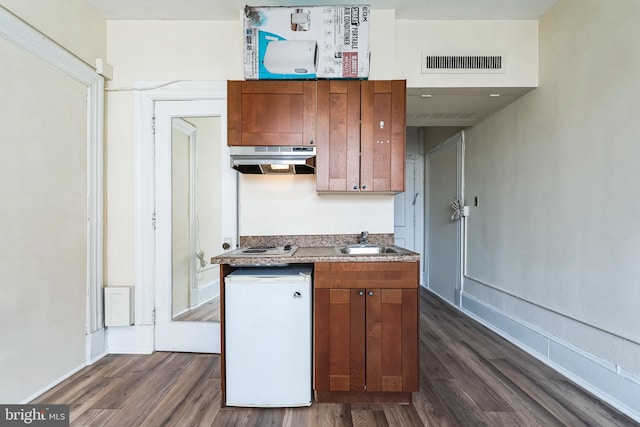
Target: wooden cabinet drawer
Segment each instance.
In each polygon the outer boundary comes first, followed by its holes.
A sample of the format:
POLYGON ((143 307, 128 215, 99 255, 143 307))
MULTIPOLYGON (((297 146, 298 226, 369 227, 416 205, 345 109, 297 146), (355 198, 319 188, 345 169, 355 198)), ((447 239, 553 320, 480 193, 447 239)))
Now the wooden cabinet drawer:
POLYGON ((377 288, 381 289, 390 288, 417 288, 419 283, 419 262, 345 262, 337 263, 316 263, 314 270, 314 284, 315 288, 349 289, 354 288, 377 288))

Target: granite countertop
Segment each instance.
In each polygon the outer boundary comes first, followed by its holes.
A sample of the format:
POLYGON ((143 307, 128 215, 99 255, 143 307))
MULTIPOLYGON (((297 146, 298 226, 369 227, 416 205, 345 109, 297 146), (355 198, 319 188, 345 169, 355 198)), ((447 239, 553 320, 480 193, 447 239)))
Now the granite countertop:
POLYGON ((352 244, 357 242, 358 235, 346 234, 340 235, 288 235, 266 236, 240 236, 240 243, 241 247, 264 245, 282 246, 288 244, 299 247, 291 256, 278 256, 260 257, 255 255, 244 257, 219 255, 211 258, 211 264, 264 264, 337 262, 414 262, 420 260, 420 254, 393 245, 394 238, 393 234, 369 234, 369 243, 395 248, 399 253, 387 254, 374 254, 360 255, 342 254, 337 251, 336 247, 352 244))

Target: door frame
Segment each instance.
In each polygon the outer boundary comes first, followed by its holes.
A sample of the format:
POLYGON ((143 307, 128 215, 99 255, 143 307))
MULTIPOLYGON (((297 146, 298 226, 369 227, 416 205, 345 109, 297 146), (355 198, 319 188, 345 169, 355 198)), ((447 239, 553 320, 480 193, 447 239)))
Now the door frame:
MULTIPOLYGON (((154 336, 156 288, 155 271, 155 159, 154 141, 155 137, 155 101, 227 100, 226 82, 204 81, 178 81, 176 82, 134 82, 134 168, 135 172, 134 195, 135 204, 134 221, 134 235, 135 323, 131 331, 122 331, 120 345, 124 345, 132 353, 152 353, 155 348, 154 336)), ((231 209, 223 212, 229 222, 235 224, 236 234, 233 238, 237 241, 237 215, 231 209)))
MULTIPOLYGON (((196 219, 197 197, 196 184, 197 180, 196 175, 197 170, 196 163, 196 143, 197 128, 182 118, 176 117, 172 119, 172 128, 186 136, 188 140, 189 162, 189 228, 190 232, 189 237, 189 243, 190 253, 195 254, 197 251, 196 238, 196 219)), ((192 308, 198 304, 197 285, 196 275, 197 271, 195 262, 191 262, 189 268, 189 288, 190 292, 189 303, 189 307, 192 308)))
MULTIPOLYGON (((455 144, 457 161, 456 162, 456 198, 464 201, 464 152, 465 148, 464 139, 464 131, 462 130, 436 146, 427 152, 425 159, 425 195, 431 194, 431 184, 428 178, 430 173, 430 162, 433 156, 455 144)), ((461 299, 463 291, 463 277, 465 258, 465 241, 466 217, 462 217, 457 223, 456 230, 456 267, 455 278, 456 276, 454 305, 461 308, 461 299)), ((430 238, 430 228, 429 203, 430 197, 425 197, 425 250, 427 257, 431 257, 430 238)), ((429 259, 424 261, 424 286, 430 289, 430 284, 429 259)))
MULTIPOLYGON (((424 199, 426 194, 425 189, 425 174, 426 158, 424 152, 424 133, 422 128, 417 128, 415 133, 411 139, 408 131, 405 161, 408 164, 413 162, 413 174, 414 194, 408 195, 406 191, 394 196, 395 199, 402 193, 404 198, 405 208, 413 210, 413 219, 414 251, 420 254, 421 267, 419 273, 419 284, 424 286, 425 263, 425 203, 424 199)), ((405 168, 405 178, 408 182, 410 178, 408 174, 410 167, 405 168)), ((396 225, 394 219, 394 230, 396 225)), ((395 207, 394 209, 394 218, 395 216, 395 207)))

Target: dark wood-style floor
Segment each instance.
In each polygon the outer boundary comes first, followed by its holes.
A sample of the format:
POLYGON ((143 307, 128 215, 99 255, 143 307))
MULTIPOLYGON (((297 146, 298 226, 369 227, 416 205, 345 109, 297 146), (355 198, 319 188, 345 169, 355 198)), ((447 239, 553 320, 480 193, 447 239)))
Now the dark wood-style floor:
POLYGON ((214 322, 220 322, 220 297, 215 297, 201 305, 182 314, 181 314, 173 319, 175 321, 191 321, 214 322))
POLYGON ((421 368, 420 391, 415 393, 412 405, 371 405, 315 404, 308 408, 262 409, 220 408, 220 364, 218 355, 158 352, 151 355, 110 355, 79 372, 39 398, 32 403, 70 403, 71 426, 288 426, 293 427, 316 426, 546 426, 639 426, 635 422, 587 393, 565 378, 422 289, 421 294, 421 368))

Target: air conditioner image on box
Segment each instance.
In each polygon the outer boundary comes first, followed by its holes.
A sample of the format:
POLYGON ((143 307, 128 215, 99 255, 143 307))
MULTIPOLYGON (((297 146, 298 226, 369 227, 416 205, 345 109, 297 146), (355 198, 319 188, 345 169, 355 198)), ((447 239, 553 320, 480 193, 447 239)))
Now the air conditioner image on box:
POLYGON ((311 74, 316 73, 317 69, 318 55, 318 49, 316 40, 276 40, 268 43, 264 56, 263 63, 264 67, 272 74, 311 74))

